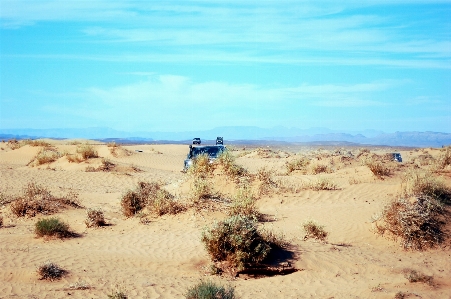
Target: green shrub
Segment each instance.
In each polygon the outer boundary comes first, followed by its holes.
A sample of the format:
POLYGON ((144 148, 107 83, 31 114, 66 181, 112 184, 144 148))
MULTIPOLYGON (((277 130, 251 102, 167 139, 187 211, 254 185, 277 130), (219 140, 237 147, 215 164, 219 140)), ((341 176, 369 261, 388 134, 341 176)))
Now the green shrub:
POLYGON ((202 234, 202 240, 213 261, 229 261, 231 265, 239 270, 245 269, 248 265, 257 264, 263 261, 268 255, 271 249, 271 244, 265 241, 258 231, 255 221, 246 217, 236 215, 228 218, 223 221, 215 223, 211 228, 206 228, 202 234))
POLYGON ((60 219, 56 218, 50 218, 46 219, 41 219, 36 222, 35 227, 35 232, 38 237, 49 236, 54 236, 60 238, 67 237, 71 235, 72 235, 67 224, 61 221, 60 219))
POLYGON ((420 197, 413 201, 402 199, 397 199, 385 206, 378 220, 382 221, 382 224, 376 223, 376 234, 384 235, 388 232, 388 237, 394 240, 401 239, 401 246, 405 249, 421 250, 438 246, 444 239, 445 234, 442 229, 443 223, 440 218, 443 214, 443 208, 437 200, 429 197, 420 197))
POLYGON ((48 280, 52 281, 57 280, 61 278, 68 273, 67 272, 67 271, 63 269, 55 263, 54 263, 50 261, 46 261, 37 268, 37 272, 40 280, 48 280))
POLYGON ((185 298, 190 299, 232 299, 236 298, 234 292, 234 288, 230 287, 230 286, 226 288, 223 286, 218 285, 213 282, 209 281, 202 281, 193 287, 189 288, 186 294, 185 293, 185 298))
POLYGON ((313 221, 309 221, 303 224, 303 228, 305 232, 305 235, 304 240, 311 238, 323 241, 327 238, 328 234, 329 233, 324 230, 324 226, 320 225, 313 221))

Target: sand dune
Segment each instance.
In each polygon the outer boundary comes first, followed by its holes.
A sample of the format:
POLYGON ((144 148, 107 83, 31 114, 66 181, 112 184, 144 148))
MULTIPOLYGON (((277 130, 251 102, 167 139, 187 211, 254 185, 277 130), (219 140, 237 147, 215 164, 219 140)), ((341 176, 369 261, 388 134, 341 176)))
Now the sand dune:
MULTIPOLYGON (((272 152, 240 149, 233 152, 238 163, 253 173, 264 167, 270 170, 275 179, 290 186, 304 186, 321 178, 333 181, 339 189, 315 191, 307 188, 289 191, 273 190, 259 199, 257 203, 266 220, 260 225, 285 236, 290 245, 291 262, 299 271, 291 274, 260 278, 216 276, 206 275, 210 259, 200 239, 203 227, 227 216, 220 210, 201 212, 191 209, 179 214, 150 217, 147 225, 141 224, 138 217, 126 218, 121 214, 120 197, 126 190, 135 188, 139 181, 162 181, 167 189, 180 200, 185 200, 190 193, 190 182, 186 174, 181 172, 187 152, 187 145, 139 145, 122 147, 128 151, 113 155, 107 145, 95 144, 99 157, 78 163, 70 163, 64 155, 52 163, 33 167, 28 164, 41 149, 29 145, 13 150, 4 145, 0 155, 1 191, 8 196, 19 195, 27 184, 31 182, 44 186, 54 194, 63 194, 72 189, 78 193, 82 208, 62 209, 55 215, 68 223, 79 236, 74 238, 50 240, 35 237, 34 224, 41 216, 32 218, 14 217, 7 204, 0 207, 3 223, 0 232, 0 298, 104 298, 118 287, 123 289, 130 298, 182 298, 187 289, 204 278, 235 287, 238 298, 394 298, 396 293, 403 292, 409 298, 451 298, 451 254, 448 240, 443 247, 420 252, 403 250, 398 243, 376 235, 373 231, 372 217, 381 211, 383 205, 399 193, 402 173, 427 150, 401 152, 404 159, 403 166, 396 165, 393 175, 380 179, 376 178, 367 167, 355 160, 348 162, 329 162, 335 157, 326 155, 316 162, 332 165, 332 173, 306 174, 299 171, 287 173, 285 163, 299 157, 299 152, 289 148, 272 152), (68 275, 57 281, 38 280, 35 267, 50 259, 68 271, 68 275), (308 220, 314 220, 323 225, 329 233, 326 243, 304 238, 302 223, 308 220), (100 208, 104 211, 108 225, 100 228, 87 228, 85 223, 86 208, 100 208), (434 277, 434 286, 421 283, 409 283, 403 274, 406 269, 413 269, 434 277), (98 168, 105 157, 118 167, 110 171, 86 171, 87 167, 98 168), (76 282, 91 286, 85 290, 71 288, 76 282)), ((219 174, 212 179, 214 189, 229 197, 233 197, 237 187, 219 174)), ((75 154, 77 145, 51 140, 58 152, 75 154)), ((428 154, 438 156, 440 150, 428 149, 428 154)), ((450 187, 451 178, 445 173, 442 177, 450 187)), ((372 152, 381 153, 389 149, 376 149, 372 152)), ((314 150, 308 149, 303 154, 313 154, 314 150)), ((323 155, 333 150, 322 150, 323 155)))

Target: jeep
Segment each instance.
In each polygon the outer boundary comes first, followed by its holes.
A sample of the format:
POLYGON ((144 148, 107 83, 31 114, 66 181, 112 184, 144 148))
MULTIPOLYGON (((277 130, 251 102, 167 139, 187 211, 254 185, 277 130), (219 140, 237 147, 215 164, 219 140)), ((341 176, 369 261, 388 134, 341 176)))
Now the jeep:
POLYGON ((193 165, 193 159, 200 155, 205 154, 207 154, 209 158, 210 163, 213 163, 226 148, 222 145, 199 146, 194 146, 190 145, 189 148, 190 149, 186 159, 184 161, 184 171, 185 171, 190 167, 193 165))

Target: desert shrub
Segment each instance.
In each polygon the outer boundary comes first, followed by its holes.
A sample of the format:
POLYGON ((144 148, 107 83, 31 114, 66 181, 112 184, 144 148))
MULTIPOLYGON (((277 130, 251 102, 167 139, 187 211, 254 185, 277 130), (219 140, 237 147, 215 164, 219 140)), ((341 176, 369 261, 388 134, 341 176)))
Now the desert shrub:
POLYGON ((191 190, 191 198, 194 204, 201 202, 201 201, 209 198, 214 197, 214 193, 212 189, 210 181, 206 178, 199 177, 195 177, 192 183, 191 190))
POLYGON ((8 140, 7 144, 9 148, 10 147, 13 150, 17 149, 23 146, 23 143, 20 142, 15 139, 10 139, 12 140, 8 140))
POLYGON ((35 166, 51 163, 55 161, 62 156, 56 150, 52 148, 43 148, 34 158, 29 164, 35 166))
POLYGON ((112 143, 108 143, 107 145, 111 154, 115 157, 124 156, 130 156, 132 153, 128 150, 119 145, 114 142, 110 142, 112 143))
POLYGON ((421 282, 430 285, 434 284, 433 283, 433 276, 428 276, 422 273, 415 270, 407 269, 404 272, 404 277, 411 283, 421 282))
POLYGON ((440 154, 435 163, 435 167, 433 167, 437 170, 442 170, 451 165, 451 146, 448 146, 444 151, 444 152, 440 154))
POLYGON ((0 215, 0 227, 4 226, 3 225, 3 217, 4 216, 0 215))
POLYGON ((35 147, 39 146, 43 147, 47 147, 48 148, 53 146, 49 143, 41 139, 32 140, 28 139, 22 141, 24 145, 27 145, 35 147))
POLYGON ((107 159, 103 158, 101 162, 102 163, 99 167, 98 169, 99 171, 103 171, 107 172, 112 170, 116 165, 114 163, 107 159))
POLYGON ((261 263, 267 257, 271 249, 271 244, 264 240, 257 230, 256 222, 249 218, 237 215, 228 218, 221 222, 217 222, 210 228, 206 228, 202 234, 202 240, 213 261, 228 261, 231 265, 239 270, 245 269, 248 265, 261 263))
POLYGON ((424 196, 418 198, 413 201, 407 200, 402 198, 394 200, 385 206, 380 216, 375 220, 381 220, 381 224, 376 223, 376 234, 384 235, 388 232, 388 237, 394 240, 401 239, 401 246, 405 249, 421 250, 434 247, 440 244, 444 238, 444 233, 442 229, 443 223, 440 219, 443 213, 443 208, 437 200, 424 196))
POLYGON ((235 158, 231 153, 229 150, 225 150, 218 156, 217 163, 222 166, 224 173, 230 177, 235 178, 241 177, 246 175, 248 174, 246 169, 241 166, 236 164, 235 159, 235 158))
POLYGON ((313 221, 308 221, 303 224, 303 228, 305 232, 305 235, 304 240, 311 238, 323 241, 327 238, 328 234, 329 233, 324 230, 324 226, 320 225, 313 221))
POLYGON ((310 173, 315 175, 321 173, 328 173, 332 172, 332 170, 328 165, 320 164, 311 164, 309 169, 310 173))
POLYGON ((213 172, 214 168, 212 163, 211 165, 208 154, 201 154, 203 155, 199 155, 194 158, 193 159, 193 163, 189 169, 188 168, 188 173, 196 177, 205 177, 209 175, 213 172))
POLYGON ((238 190, 237 195, 233 199, 229 211, 229 215, 233 216, 237 215, 250 218, 256 220, 260 217, 260 213, 256 206, 256 200, 249 185, 247 184, 242 184, 238 190))
POLYGON ((104 214, 102 210, 98 209, 88 209, 86 212, 86 218, 85 223, 87 227, 97 227, 106 225, 105 219, 104 218, 104 214))
POLYGON ((109 294, 106 296, 110 299, 127 299, 126 291, 122 289, 118 288, 116 289, 111 291, 111 294, 109 294))
POLYGON ((338 188, 336 184, 328 179, 324 178, 319 178, 319 179, 315 181, 308 184, 307 187, 315 191, 326 190, 337 190, 338 188))
POLYGON ((69 285, 69 289, 74 290, 86 290, 91 289, 91 285, 88 282, 81 280, 78 281, 69 285))
POLYGON ((277 187, 277 183, 274 181, 272 173, 267 169, 264 167, 258 170, 256 174, 256 178, 258 179, 260 183, 258 189, 259 196, 260 195, 268 194, 272 191, 271 190, 277 187))
POLYGON ((90 158, 96 158, 98 157, 98 153, 97 152, 92 145, 86 144, 82 145, 79 145, 77 148, 76 152, 81 156, 83 160, 86 160, 90 158))
POLYGON ((49 236, 54 236, 60 238, 67 237, 71 235, 71 233, 69 229, 69 226, 64 222, 57 218, 50 218, 46 219, 41 219, 36 222, 35 227, 35 232, 38 237, 49 236))
POLYGON ((78 194, 72 191, 67 194, 60 197, 53 196, 50 191, 43 187, 32 182, 27 185, 23 190, 21 195, 17 197, 11 202, 10 207, 12 213, 18 217, 28 216, 33 217, 39 214, 51 214, 56 212, 63 206, 81 207, 78 200, 78 194))
POLYGON ((225 288, 224 286, 218 285, 213 282, 209 281, 201 281, 201 282, 192 287, 188 289, 187 293, 185 294, 185 298, 190 299, 232 299, 236 298, 234 292, 234 288, 230 287, 225 288))
POLYGON ((451 189, 440 179, 435 177, 432 173, 428 172, 414 171, 408 171, 404 176, 402 180, 401 193, 401 197, 418 196, 428 196, 434 199, 438 200, 442 202, 449 202, 451 194, 451 189))
POLYGON ((184 210, 185 208, 184 206, 175 200, 173 195, 168 192, 168 191, 163 189, 159 189, 156 194, 155 198, 150 198, 148 203, 148 207, 150 211, 155 213, 159 216, 166 214, 176 214, 184 210))
POLYGON ((139 182, 137 188, 134 190, 129 190, 121 197, 121 205, 124 216, 131 217, 138 213, 146 207, 150 210, 158 215, 162 215, 167 213, 174 214, 180 212, 185 208, 182 205, 175 201, 173 196, 168 192, 162 188, 161 184, 156 182, 139 182))
POLYGON ((421 154, 423 155, 419 155, 415 160, 419 165, 424 166, 435 164, 433 163, 437 160, 435 160, 432 155, 428 154, 421 154))
POLYGON ((291 161, 287 161, 286 164, 287 172, 290 173, 296 170, 301 170, 305 171, 310 162, 310 160, 305 157, 301 157, 299 158, 291 161))
POLYGON ((67 272, 67 271, 63 269, 58 265, 57 264, 50 261, 46 261, 37 268, 37 272, 40 280, 48 280, 52 281, 57 280, 61 278, 68 273, 67 272))
POLYGON ((366 165, 376 177, 380 178, 384 176, 389 176, 391 172, 390 168, 387 167, 382 163, 378 161, 373 161, 375 160, 371 159, 365 162, 366 165))

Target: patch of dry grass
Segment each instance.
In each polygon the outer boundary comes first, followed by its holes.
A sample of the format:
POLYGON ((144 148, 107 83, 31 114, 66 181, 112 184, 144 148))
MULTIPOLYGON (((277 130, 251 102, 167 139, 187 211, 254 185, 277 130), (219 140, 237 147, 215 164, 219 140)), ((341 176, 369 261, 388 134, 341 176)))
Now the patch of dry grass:
POLYGON ((273 178, 273 176, 272 172, 265 167, 263 167, 258 170, 255 176, 256 178, 259 182, 258 191, 258 195, 266 195, 272 193, 270 192, 276 188, 277 188, 277 184, 273 178))
POLYGON ((310 164, 309 169, 309 173, 310 173, 314 175, 321 173, 329 173, 333 172, 333 171, 329 165, 322 164, 316 163, 312 163, 314 164, 310 164))
POLYGON ((314 221, 308 221, 303 224, 303 228, 305 232, 304 240, 311 238, 322 241, 325 241, 329 233, 324 230, 324 226, 318 224, 314 221))
POLYGON ((403 177, 401 187, 401 196, 406 198, 412 196, 427 196, 440 201, 444 203, 449 203, 451 195, 451 189, 447 187, 443 180, 434 176, 432 172, 425 171, 411 170, 413 171, 406 172, 403 177))
POLYGON ((287 161, 285 165, 286 166, 287 172, 288 174, 296 170, 306 172, 307 170, 308 164, 309 166, 310 161, 307 157, 301 156, 303 157, 300 157, 291 161, 287 161))
POLYGON ((316 191, 325 190, 337 190, 339 189, 337 185, 332 181, 326 178, 319 178, 319 179, 306 185, 306 188, 316 191))
POLYGON ((56 212, 61 208, 68 206, 77 207, 77 208, 81 207, 78 198, 78 194, 72 191, 60 197, 53 196, 50 191, 43 187, 32 182, 27 185, 23 190, 21 195, 11 200, 10 208, 12 213, 18 217, 28 216, 33 217, 39 214, 52 214, 56 212))
POLYGON ((385 176, 389 176, 391 173, 391 169, 383 164, 382 162, 373 160, 374 159, 370 159, 366 161, 366 165, 376 177, 381 178, 385 176))
POLYGON ((247 217, 252 219, 257 220, 261 215, 256 206, 256 200, 250 187, 248 184, 242 184, 238 190, 237 195, 233 199, 229 211, 229 215, 234 216, 238 215, 240 216, 247 217))
POLYGON ((235 163, 235 158, 231 153, 229 150, 224 150, 219 156, 217 160, 217 164, 221 166, 225 174, 234 179, 237 180, 241 177, 249 175, 246 169, 239 165, 235 163))
POLYGON ((62 156, 56 149, 50 147, 46 147, 42 149, 41 149, 39 153, 28 163, 28 165, 35 166, 52 163, 58 159, 62 156))
POLYGON ((97 158, 98 154, 94 147, 94 146, 91 145, 87 143, 85 144, 81 144, 77 145, 76 152, 76 154, 72 154, 66 153, 66 157, 69 162, 74 163, 79 163, 87 160, 91 158, 97 158))
POLYGON ((411 283, 415 283, 419 282, 427 284, 431 286, 433 285, 433 276, 428 276, 422 273, 415 270, 409 269, 405 269, 404 272, 404 277, 411 283))

